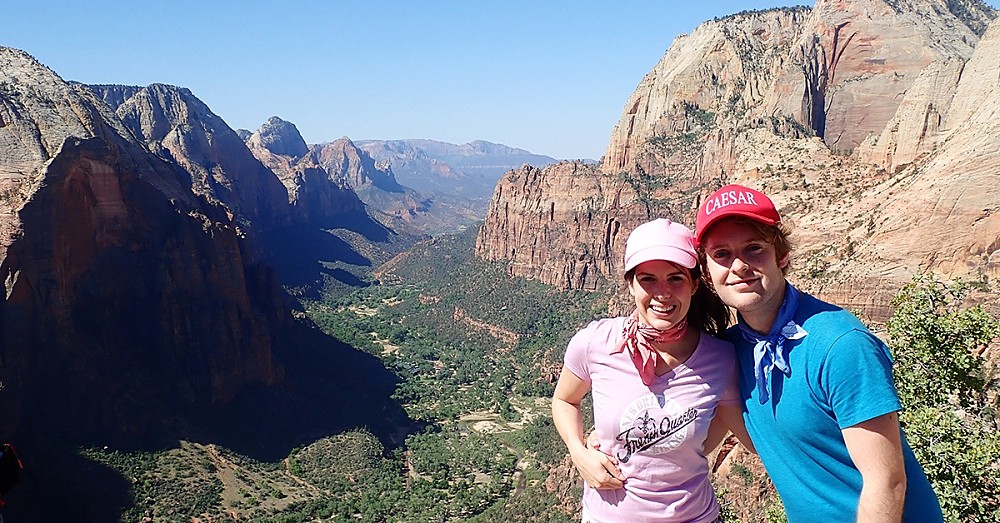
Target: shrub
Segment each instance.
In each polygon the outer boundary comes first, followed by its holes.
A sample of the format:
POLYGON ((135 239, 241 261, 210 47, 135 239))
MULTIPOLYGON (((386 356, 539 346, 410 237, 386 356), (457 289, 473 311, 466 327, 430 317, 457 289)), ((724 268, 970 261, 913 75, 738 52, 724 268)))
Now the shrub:
POLYGON ((894 312, 887 324, 890 345, 895 359, 894 372, 900 399, 904 408, 900 416, 909 442, 939 497, 947 521, 1000 521, 1000 437, 995 400, 994 366, 981 356, 985 348, 1000 332, 1000 323, 980 306, 965 307, 963 302, 968 286, 961 282, 948 285, 926 276, 918 276, 894 298, 894 312))

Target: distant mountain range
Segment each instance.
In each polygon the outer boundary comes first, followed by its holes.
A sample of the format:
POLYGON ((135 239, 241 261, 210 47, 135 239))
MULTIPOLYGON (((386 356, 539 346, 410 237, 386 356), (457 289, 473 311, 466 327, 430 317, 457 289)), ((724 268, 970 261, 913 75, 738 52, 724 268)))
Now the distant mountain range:
POLYGON ((400 183, 421 193, 458 201, 465 200, 471 203, 471 209, 479 216, 484 216, 487 204, 500 177, 506 172, 528 164, 541 167, 556 163, 556 159, 524 150, 484 141, 475 141, 462 145, 424 139, 405 139, 401 140, 363 140, 356 142, 359 148, 365 151, 375 160, 388 163, 400 183))

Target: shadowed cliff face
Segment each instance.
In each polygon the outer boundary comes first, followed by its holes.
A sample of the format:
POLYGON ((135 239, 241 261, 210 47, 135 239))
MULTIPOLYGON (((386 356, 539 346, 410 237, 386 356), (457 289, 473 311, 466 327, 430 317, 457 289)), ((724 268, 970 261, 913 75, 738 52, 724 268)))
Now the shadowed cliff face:
POLYGON ((10 405, 32 405, 32 412, 23 412, 33 423, 42 411, 47 424, 58 420, 72 424, 75 433, 129 433, 140 435, 175 415, 169 409, 178 404, 225 403, 246 386, 275 384, 279 376, 272 360, 270 332, 285 321, 283 304, 268 268, 256 264, 246 253, 224 209, 207 205, 193 208, 177 207, 143 179, 144 172, 160 170, 163 177, 171 176, 170 166, 130 156, 125 150, 96 138, 82 139, 70 137, 43 172, 45 182, 19 212, 22 235, 10 245, 1 267, 6 280, 7 299, 3 307, 4 345, 3 378, 10 405))
POLYGON ((600 171, 575 170, 572 189, 563 189, 566 171, 557 165, 518 179, 517 186, 501 179, 476 246, 478 256, 511 259, 513 273, 572 288, 592 288, 592 278, 563 277, 586 265, 613 282, 624 244, 586 240, 601 238, 607 222, 637 220, 644 214, 618 202, 612 204, 597 187, 612 173, 629 181, 649 217, 665 216, 693 226, 694 213, 704 196, 724 183, 743 183, 769 193, 793 231, 793 282, 877 322, 888 317, 890 297, 917 272, 931 271, 981 282, 987 300, 1000 276, 996 202, 1000 200, 1000 149, 994 107, 1000 91, 995 72, 1000 66, 993 11, 975 3, 941 5, 931 0, 866 0, 854 2, 819 0, 813 9, 795 8, 743 13, 709 22, 675 40, 658 65, 640 83, 614 129, 600 171), (605 216, 607 220, 583 221, 580 216, 605 216))
MULTIPOLYGON (((23 52, 0 47, 0 266, 7 290, 0 320, 3 344, 0 353, 0 380, 3 384, 0 432, 4 437, 57 434, 70 440, 141 445, 221 430, 206 413, 229 406, 242 413, 239 403, 251 393, 278 413, 280 404, 305 412, 322 385, 311 377, 289 385, 289 373, 302 373, 298 359, 310 351, 284 344, 277 354, 276 342, 294 331, 287 300, 254 239, 273 239, 272 231, 292 231, 286 192, 277 177, 250 154, 240 138, 187 90, 161 85, 139 88, 69 84, 23 52), (116 105, 117 115, 103 100, 116 105)), ((298 436, 295 431, 366 423, 354 413, 335 420, 313 414, 302 423, 290 418, 258 440, 277 442, 272 454, 298 436)), ((391 374, 369 371, 370 384, 356 383, 351 393, 382 410, 391 410, 391 374)), ((372 263, 345 244, 324 253, 360 264, 372 263)), ((374 225, 369 230, 354 224, 375 241, 385 241, 388 231, 374 225)), ((369 365, 348 349, 336 365, 369 365)), ((331 414, 343 410, 335 397, 319 400, 331 414)), ((388 424, 407 424, 397 406, 388 424)), ((282 254, 292 257, 317 254, 300 249, 282 254)), ((313 339, 307 343, 322 352, 326 341, 313 339)), ((230 427, 237 440, 240 424, 230 427)))
MULTIPOLYGON (((67 83, 23 52, 2 48, 0 52, 0 118, 5 123, 0 129, 0 183, 6 196, 0 200, 0 239, 6 295, 2 316, 3 348, 0 376, 5 386, 2 432, 9 436, 41 424, 65 435, 104 434, 125 438, 155 435, 180 416, 181 406, 230 402, 244 387, 271 385, 281 380, 272 356, 272 333, 288 322, 287 308, 271 272, 253 254, 231 210, 192 192, 192 174, 150 153, 95 94, 82 85, 67 83)), ((237 203, 273 201, 244 190, 237 203)), ((149 129, 174 128, 171 123, 148 118, 149 129)), ((242 206, 260 218, 264 205, 242 206)))
MULTIPOLYGON (((404 412, 390 397, 396 380, 378 361, 291 319, 289 303, 255 241, 291 227, 286 192, 277 177, 250 154, 239 137, 186 90, 168 86, 91 88, 66 82, 23 52, 0 47, 0 268, 6 293, 0 311, 0 437, 16 442, 32 473, 17 488, 6 514, 31 521, 114 520, 129 501, 129 481, 77 455, 79 445, 148 450, 176 444, 178 438, 216 443, 261 460, 277 460, 303 441, 365 424, 392 447, 411 426, 404 412)), ((349 247, 333 246, 331 255, 371 263, 349 247)))

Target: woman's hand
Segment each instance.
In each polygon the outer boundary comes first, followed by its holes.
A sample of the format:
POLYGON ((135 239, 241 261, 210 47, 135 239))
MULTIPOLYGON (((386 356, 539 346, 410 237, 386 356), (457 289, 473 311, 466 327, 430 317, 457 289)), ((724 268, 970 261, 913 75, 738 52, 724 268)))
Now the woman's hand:
POLYGON ((599 490, 613 490, 622 488, 626 478, 618 467, 617 459, 600 451, 600 443, 595 433, 591 433, 586 440, 586 446, 582 449, 571 455, 573 461, 584 480, 592 487, 599 490))

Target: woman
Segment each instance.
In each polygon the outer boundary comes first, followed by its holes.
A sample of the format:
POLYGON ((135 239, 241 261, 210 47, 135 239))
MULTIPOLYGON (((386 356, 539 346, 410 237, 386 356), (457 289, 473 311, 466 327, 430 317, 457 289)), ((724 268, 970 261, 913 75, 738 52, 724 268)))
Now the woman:
POLYGON ((726 328, 729 317, 724 305, 707 286, 699 283, 700 273, 693 235, 687 227, 662 218, 638 226, 627 239, 624 261, 624 278, 637 307, 631 315, 594 321, 571 339, 552 403, 554 423, 584 481, 583 521, 596 523, 633 522, 684 522, 707 523, 719 520, 719 507, 708 479, 709 469, 705 455, 721 442, 728 427, 749 447, 740 412, 733 345, 713 337, 726 328), (586 446, 579 404, 591 390, 594 404, 595 433, 600 449, 586 446))

